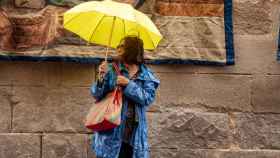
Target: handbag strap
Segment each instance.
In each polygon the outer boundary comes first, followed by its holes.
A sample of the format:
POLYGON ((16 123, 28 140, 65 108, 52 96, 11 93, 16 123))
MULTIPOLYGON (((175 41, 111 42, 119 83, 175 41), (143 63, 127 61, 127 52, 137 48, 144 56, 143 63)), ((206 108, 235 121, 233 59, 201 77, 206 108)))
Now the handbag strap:
POLYGON ((117 75, 121 75, 121 73, 119 67, 116 63, 112 63, 113 66, 115 71, 117 74, 117 75))
MULTIPOLYGON (((118 64, 114 63, 112 63, 113 67, 114 67, 115 71, 117 74, 117 75, 121 75, 121 72, 119 67, 118 64)), ((117 95, 116 93, 117 96, 120 91, 121 91, 121 87, 119 86, 116 87, 116 91, 117 95)))
MULTIPOLYGON (((114 95, 113 103, 117 105, 120 105, 120 99, 119 101, 120 97, 119 99, 120 93, 120 86, 117 86, 115 90, 114 95)), ((121 75, 121 73, 118 65, 114 62, 112 64, 116 73, 118 74, 116 75, 121 75)))

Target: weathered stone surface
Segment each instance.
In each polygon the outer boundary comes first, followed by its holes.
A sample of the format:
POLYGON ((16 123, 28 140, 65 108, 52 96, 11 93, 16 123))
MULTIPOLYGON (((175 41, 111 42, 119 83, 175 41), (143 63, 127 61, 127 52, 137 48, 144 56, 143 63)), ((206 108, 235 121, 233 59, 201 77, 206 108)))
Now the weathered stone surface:
POLYGON ((85 0, 46 0, 50 3, 49 4, 57 5, 58 6, 73 7, 81 3, 87 1, 85 0))
POLYGON ((93 105, 94 101, 93 97, 91 96, 89 88, 62 88, 54 89, 56 88, 36 87, 15 87, 14 92, 13 101, 18 103, 14 108, 13 131, 16 132, 42 132, 40 131, 49 132, 88 132, 84 126, 84 120, 89 108, 93 105))
MULTIPOLYGON (((35 49, 30 48, 30 49, 11 52, 14 56, 18 56, 17 55, 21 56, 34 57, 34 56, 38 57, 38 61, 34 62, 35 63, 39 63, 43 64, 48 62, 45 61, 48 59, 53 60, 53 57, 57 57, 59 61, 61 63, 65 62, 65 58, 68 62, 69 60, 73 63, 85 64, 93 62, 98 63, 105 57, 106 53, 106 47, 96 46, 87 46, 67 45, 55 45, 58 47, 54 47, 47 49, 42 50, 38 47, 39 49, 35 48, 35 49), (67 55, 65 54, 65 50, 67 50, 67 55), (84 60, 80 59, 84 57, 84 60), (67 56, 64 58, 62 57, 67 56)), ((108 56, 116 56, 116 54, 115 50, 111 49, 109 49, 108 56)), ((53 62, 49 62, 47 63, 51 63, 53 62)))
POLYGON ((45 84, 49 87, 58 87, 62 85, 62 78, 61 80, 62 76, 61 77, 62 73, 62 63, 60 62, 45 62, 47 67, 47 84, 45 84))
POLYGON ((204 48, 184 47, 166 47, 168 48, 163 47, 159 47, 156 52, 151 53, 147 53, 145 56, 145 59, 163 59, 168 60, 172 59, 186 60, 201 60, 214 61, 224 63, 226 62, 226 50, 223 48, 204 48))
POLYGON ((251 150, 249 151, 243 150, 239 151, 227 151, 221 152, 219 158, 250 158, 279 158, 280 152, 279 150, 251 150))
POLYGON ((157 50, 153 53, 147 53, 147 57, 150 59, 184 59, 203 60, 212 61, 225 62, 226 57, 225 44, 225 35, 223 27, 223 18, 217 18, 219 17, 211 18, 207 18, 203 17, 199 18, 185 17, 181 17, 177 16, 175 17, 167 16, 169 17, 161 16, 157 16, 154 21, 160 30, 164 37, 157 50))
POLYGON ((226 114, 218 113, 196 113, 188 112, 185 108, 171 108, 162 113, 155 113, 149 114, 149 137, 151 144, 152 148, 162 148, 160 147, 168 148, 172 148, 181 149, 188 148, 192 149, 201 148, 229 148, 229 137, 228 132, 229 128, 228 123, 228 117, 226 114))
POLYGON ((235 142, 237 142, 239 147, 243 149, 275 149, 279 150, 280 148, 280 115, 278 114, 251 114, 239 113, 235 113, 234 116, 236 128, 237 133, 236 131, 234 138, 235 138, 235 142))
POLYGON ((225 45, 224 38, 225 40, 224 25, 223 18, 216 17, 208 18, 203 17, 197 18, 178 16, 173 17, 171 16, 157 16, 154 20, 160 31, 164 37, 159 46, 166 47, 181 47, 204 48, 220 48, 224 49, 225 45))
POLYGON ((199 86, 200 91, 199 95, 198 95, 201 100, 201 102, 205 104, 211 106, 224 107, 228 110, 238 110, 247 111, 251 110, 250 99, 250 82, 251 78, 248 76, 235 76, 219 75, 215 76, 202 75, 199 80, 199 86), (222 99, 224 101, 221 101, 221 97, 222 99))
POLYGON ((11 73, 12 72, 11 76, 12 84, 15 85, 31 85, 35 86, 44 85, 47 83, 47 65, 46 63, 38 62, 11 62, 9 66, 10 72, 11 73))
POLYGON ((45 4, 46 4, 45 0, 26 0, 28 1, 24 0, 14 0, 15 6, 18 7, 30 8, 35 9, 40 9, 44 8, 45 4))
POLYGON ((0 62, 0 69, 1 73, 0 84, 3 85, 22 85, 27 86, 25 85, 36 86, 47 86, 47 85, 55 87, 56 86, 86 86, 90 85, 93 81, 94 77, 94 65, 86 64, 67 63, 55 62, 0 62))
POLYGON ((252 92, 252 102, 254 109, 254 111, 259 112, 267 112, 280 113, 280 107, 279 109, 280 101, 280 76, 256 76, 253 81, 252 92))
POLYGON ((224 2, 224 0, 171 0, 173 1, 167 0, 157 0, 158 2, 162 2, 177 3, 182 3, 184 2, 190 4, 223 4, 224 2))
POLYGON ((43 136, 42 144, 42 158, 68 158, 86 158, 87 156, 87 135, 83 134, 47 134, 43 136))
POLYGON ((95 66, 92 64, 81 64, 73 63, 53 62, 8 62, 0 61, 0 85, 10 85, 12 84, 18 86, 23 86, 21 85, 28 86, 26 85, 35 86, 50 86, 54 87, 61 86, 89 86, 93 81, 95 74, 94 69, 95 71, 95 66))
POLYGON ((153 65, 149 64, 151 65, 146 65, 151 68, 153 72, 160 73, 168 73, 172 72, 175 73, 173 72, 180 73, 194 73, 198 72, 199 68, 197 65, 189 65, 175 64, 153 65))
MULTIPOLYGON (((219 66, 196 66, 198 73, 221 73, 226 74, 224 73, 243 74, 263 74, 267 73, 274 74, 280 74, 280 65, 276 59, 276 54, 277 38, 270 36, 255 36, 235 36, 235 65, 223 67, 219 66)), ((178 71, 183 72, 186 66, 182 65, 175 70, 178 71)))
MULTIPOLYGON (((204 66, 194 65, 196 66, 190 65, 152 65, 153 69, 158 72, 174 72, 187 73, 192 72, 203 73, 234 74, 280 74, 280 66, 279 61, 278 63, 276 59, 276 55, 278 44, 278 36, 266 35, 248 35, 244 36, 234 36, 235 56, 235 65, 231 66, 210 66, 208 65, 204 66)), ((170 51, 167 47, 165 51, 170 51)), ((159 50, 159 54, 161 53, 159 50)))
POLYGON ((218 153, 216 150, 203 150, 197 149, 199 150, 193 150, 189 149, 188 151, 186 148, 186 150, 182 148, 183 149, 177 149, 179 150, 173 149, 152 149, 151 152, 151 158, 219 158, 218 153))
POLYGON ((237 150, 233 151, 229 150, 206 150, 200 149, 196 150, 178 149, 180 150, 172 149, 152 149, 151 156, 153 158, 202 158, 279 158, 280 152, 280 151, 274 150, 237 150))
POLYGON ((55 38, 62 36, 63 32, 61 29, 62 27, 62 23, 60 15, 61 14, 67 9, 63 8, 60 8, 52 6, 48 6, 38 12, 29 13, 25 13, 25 14, 19 11, 17 12, 15 11, 10 14, 11 20, 13 21, 15 29, 14 30, 14 34, 13 36, 17 44, 17 49, 24 48, 28 48, 32 46, 46 46, 53 42, 55 38))
POLYGON ((10 70, 14 70, 12 68, 13 63, 12 62, 2 61, 0 63, 0 85, 11 85, 12 83, 12 77, 11 73, 12 71, 10 70))
POLYGON ((189 108, 201 109, 204 111, 232 111, 251 111, 252 109, 250 102, 250 82, 251 78, 249 76, 227 75, 199 75, 168 73, 169 74, 157 73, 161 81, 156 101, 152 107, 160 111, 167 106, 172 107, 177 105, 182 107, 189 108))
POLYGON ((12 1, 8 0, 3 0, 1 1, 0 2, 0 6, 5 6, 7 5, 12 1))
POLYGON ((0 157, 3 158, 39 158, 40 156, 40 136, 36 134, 0 134, 0 157))
MULTIPOLYGON (((46 0, 50 3, 48 4, 51 4, 59 6, 68 7, 72 7, 77 5, 83 2, 88 1, 86 0, 46 0)), ((139 0, 135 1, 137 0, 116 0, 114 1, 125 3, 131 4, 133 6, 138 6, 137 3, 134 2, 139 2, 139 0)), ((146 2, 152 1, 150 0, 146 2)), ((139 7, 141 7, 140 5, 139 7)))
POLYGON ((75 63, 63 63, 62 66, 62 85, 69 86, 89 86, 94 82, 95 76, 95 66, 92 64, 83 64, 83 65, 75 63))
POLYGON ((239 34, 246 35, 246 34, 257 35, 269 34, 272 32, 273 24, 273 15, 274 11, 278 8, 277 5, 280 5, 274 0, 270 1, 264 0, 253 0, 255 1, 247 0, 235 0, 234 3, 234 22, 235 34, 239 34))
POLYGON ((73 33, 69 31, 65 30, 63 30, 63 36, 56 38, 55 43, 60 44, 76 45, 90 45, 90 43, 89 43, 73 33))
MULTIPOLYGON (((11 127, 11 102, 10 104, 11 88, 9 87, 4 87, 0 86, 0 118, 0 133, 3 132, 9 132, 9 131, 11 127)), ((0 144, 1 146, 1 142, 0 144)))
POLYGON ((12 25, 10 21, 6 12, 1 8, 0 9, 0 51, 1 49, 6 50, 12 50, 14 47, 14 41, 12 37, 13 30, 12 25))
POLYGON ((160 15, 169 16, 191 16, 195 17, 200 16, 206 16, 210 17, 215 16, 223 17, 224 15, 224 5, 222 4, 204 4, 198 3, 200 4, 195 3, 181 2, 182 3, 172 2, 165 2, 157 1, 156 6, 156 12, 160 14, 160 15))

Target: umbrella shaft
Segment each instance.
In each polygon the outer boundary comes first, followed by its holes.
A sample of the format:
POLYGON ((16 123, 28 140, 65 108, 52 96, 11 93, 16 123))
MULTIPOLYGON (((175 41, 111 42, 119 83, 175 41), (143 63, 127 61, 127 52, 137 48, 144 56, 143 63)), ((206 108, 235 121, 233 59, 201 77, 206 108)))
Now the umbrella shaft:
POLYGON ((109 45, 110 47, 112 38, 113 30, 115 23, 116 17, 114 17, 113 22, 110 33, 109 40, 109 41, 106 52, 105 61, 107 62, 108 54, 109 48, 108 47, 109 45))

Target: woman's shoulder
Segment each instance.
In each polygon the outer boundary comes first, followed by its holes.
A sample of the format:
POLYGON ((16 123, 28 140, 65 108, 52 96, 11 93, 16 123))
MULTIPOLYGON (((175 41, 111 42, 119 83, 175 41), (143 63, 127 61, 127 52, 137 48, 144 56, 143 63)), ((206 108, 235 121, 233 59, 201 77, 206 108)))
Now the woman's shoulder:
POLYGON ((146 80, 152 81, 158 84, 160 83, 160 81, 155 74, 152 69, 145 65, 146 64, 141 64, 140 67, 141 71, 140 76, 141 79, 146 80))

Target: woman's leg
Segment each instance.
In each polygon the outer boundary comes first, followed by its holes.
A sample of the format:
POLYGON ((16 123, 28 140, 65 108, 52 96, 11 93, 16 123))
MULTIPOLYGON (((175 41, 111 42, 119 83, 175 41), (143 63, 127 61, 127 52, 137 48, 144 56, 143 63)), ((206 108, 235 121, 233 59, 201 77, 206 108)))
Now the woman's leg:
POLYGON ((120 151, 119 158, 132 158, 133 156, 133 149, 130 145, 126 143, 122 143, 120 151))

